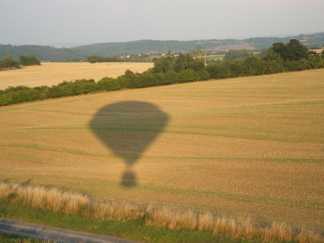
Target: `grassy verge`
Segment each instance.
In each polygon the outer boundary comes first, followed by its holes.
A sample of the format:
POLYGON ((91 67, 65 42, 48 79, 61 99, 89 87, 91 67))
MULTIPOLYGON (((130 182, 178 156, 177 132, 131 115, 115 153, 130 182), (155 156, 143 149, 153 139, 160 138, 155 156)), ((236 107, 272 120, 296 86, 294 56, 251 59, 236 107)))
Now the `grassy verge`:
POLYGON ((14 236, 8 235, 0 234, 0 242, 3 243, 17 243, 17 242, 21 243, 34 242, 31 240, 26 238, 14 236))
MULTIPOLYGON (((4 235, 0 235, 0 242, 3 243, 44 243, 44 241, 43 240, 35 239, 31 239, 29 238, 16 236, 8 235, 2 234, 4 235)), ((50 241, 46 241, 46 243, 56 243, 51 241, 50 241)))
POLYGON ((118 236, 122 238, 146 242, 298 242, 302 243, 311 242, 323 242, 321 236, 301 228, 295 228, 283 223, 274 223, 270 225, 257 225, 248 219, 242 220, 220 217, 209 212, 197 211, 190 209, 174 208, 166 206, 146 205, 131 204, 127 202, 105 201, 96 201, 86 195, 59 190, 55 188, 35 187, 25 184, 16 184, 0 183, 0 218, 15 219, 33 223, 42 224, 81 231, 118 236))
MULTIPOLYGON (((223 242, 227 243, 242 242, 249 242, 244 240, 237 240, 216 236, 209 232, 185 230, 171 230, 145 225, 143 220, 118 221, 114 220, 101 220, 84 218, 78 215, 70 215, 58 213, 54 213, 47 210, 35 209, 21 205, 20 203, 14 203, 2 199, 0 202, 0 217, 10 219, 21 220, 25 222, 40 224, 80 231, 106 235, 111 235, 127 239, 144 242, 198 242, 223 242)), ((0 236, 1 242, 15 242, 16 238, 5 236, 0 236)))

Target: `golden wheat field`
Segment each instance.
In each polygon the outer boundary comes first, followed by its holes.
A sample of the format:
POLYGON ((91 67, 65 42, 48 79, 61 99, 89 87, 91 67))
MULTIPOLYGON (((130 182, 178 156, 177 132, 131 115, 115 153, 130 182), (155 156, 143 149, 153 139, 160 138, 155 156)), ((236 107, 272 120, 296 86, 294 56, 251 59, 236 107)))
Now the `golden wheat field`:
POLYGON ((20 69, 14 70, 0 71, 0 90, 12 86, 18 86, 22 85, 32 87, 46 85, 50 86, 66 81, 70 81, 80 79, 93 79, 97 80, 106 77, 117 77, 123 74, 128 69, 134 72, 143 72, 152 67, 154 65, 150 63, 97 63, 93 64, 84 62, 72 63, 60 63, 50 62, 48 63, 44 63, 40 66, 31 66, 20 69))
POLYGON ((142 203, 154 203, 208 209, 224 216, 245 218, 249 216, 261 223, 271 221, 284 222, 313 229, 324 229, 324 69, 264 76, 209 81, 133 90, 128 90, 49 100, 0 108, 0 179, 15 182, 29 181, 33 185, 48 185, 86 193, 99 199, 107 198, 142 203))

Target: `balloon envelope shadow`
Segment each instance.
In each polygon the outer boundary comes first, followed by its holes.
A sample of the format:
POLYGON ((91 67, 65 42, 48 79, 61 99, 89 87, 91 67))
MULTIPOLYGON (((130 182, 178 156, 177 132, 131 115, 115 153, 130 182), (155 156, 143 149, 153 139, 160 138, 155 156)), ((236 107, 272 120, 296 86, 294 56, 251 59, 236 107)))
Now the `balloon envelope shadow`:
POLYGON ((114 154, 123 159, 126 165, 126 169, 121 178, 121 185, 127 187, 133 187, 137 185, 137 178, 135 173, 133 172, 132 167, 139 159, 148 147, 166 127, 170 117, 158 107, 155 105, 150 103, 137 101, 125 101, 104 106, 95 114, 90 123, 91 129, 104 145, 108 147, 114 154))

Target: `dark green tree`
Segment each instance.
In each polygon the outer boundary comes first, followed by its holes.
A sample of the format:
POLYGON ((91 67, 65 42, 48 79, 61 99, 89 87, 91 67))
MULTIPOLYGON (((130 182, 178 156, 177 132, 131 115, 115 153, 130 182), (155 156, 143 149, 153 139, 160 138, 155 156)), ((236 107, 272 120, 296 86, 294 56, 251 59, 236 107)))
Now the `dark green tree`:
POLYGON ((278 42, 280 43, 275 43, 273 44, 271 49, 268 51, 271 51, 279 55, 281 58, 286 60, 288 56, 288 52, 287 47, 284 43, 278 42))
POLYGON ((288 59, 291 60, 299 60, 307 58, 309 55, 309 51, 307 47, 300 43, 301 42, 295 39, 291 39, 287 45, 288 53, 288 59))
POLYGON ((307 47, 300 43, 301 42, 295 39, 291 39, 288 44, 278 43, 274 43, 271 49, 276 53, 280 55, 285 61, 297 61, 299 60, 308 58, 310 52, 309 51, 307 47))
POLYGON ((187 54, 180 54, 176 59, 174 65, 174 69, 176 72, 180 72, 184 70, 192 69, 195 71, 199 71, 204 69, 204 64, 201 60, 197 60, 192 57, 191 55, 187 54))
POLYGON ((175 59, 174 57, 168 55, 168 56, 156 59, 153 60, 154 64, 153 72, 160 73, 164 73, 172 71, 174 71, 174 67, 175 59))

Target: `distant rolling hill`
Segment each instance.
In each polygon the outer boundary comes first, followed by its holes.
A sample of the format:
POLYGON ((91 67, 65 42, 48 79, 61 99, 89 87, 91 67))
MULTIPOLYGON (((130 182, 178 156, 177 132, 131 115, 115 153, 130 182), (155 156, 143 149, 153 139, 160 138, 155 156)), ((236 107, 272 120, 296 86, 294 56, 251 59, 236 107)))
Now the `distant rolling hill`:
POLYGON ((57 48, 49 46, 27 45, 18 46, 10 45, 1 45, 0 43, 0 59, 6 56, 18 57, 22 55, 31 55, 36 56, 42 60, 45 61, 63 61, 82 58, 83 56, 73 50, 69 48, 57 48))
POLYGON ((104 43, 93 44, 69 48, 57 48, 49 46, 25 45, 21 46, 7 45, 0 45, 0 58, 7 56, 34 55, 43 60, 50 61, 56 61, 77 60, 91 55, 106 56, 116 56, 128 54, 153 53, 158 53, 171 51, 174 52, 188 52, 197 49, 201 49, 216 52, 225 51, 231 49, 243 49, 258 50, 270 47, 275 42, 286 42, 290 39, 294 38, 299 40, 309 47, 324 47, 324 32, 320 33, 310 34, 304 34, 296 36, 282 37, 265 37, 242 39, 243 40, 234 39, 216 40, 218 39, 204 40, 181 41, 169 40, 171 41, 150 40, 143 40, 126 42, 104 43))

